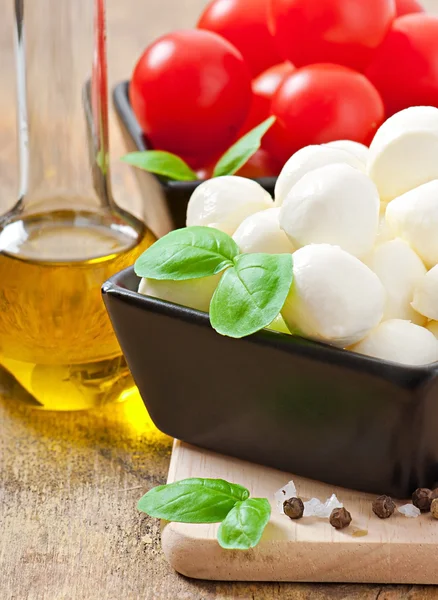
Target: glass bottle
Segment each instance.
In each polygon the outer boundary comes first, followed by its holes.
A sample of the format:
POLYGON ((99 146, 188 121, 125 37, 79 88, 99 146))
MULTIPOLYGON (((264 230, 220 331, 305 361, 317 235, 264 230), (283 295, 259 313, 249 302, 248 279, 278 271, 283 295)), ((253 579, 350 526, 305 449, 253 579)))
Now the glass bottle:
POLYGON ((44 409, 67 410, 84 409, 127 398, 136 389, 114 334, 100 295, 101 284, 114 273, 133 264, 136 259, 155 239, 141 221, 118 207, 112 198, 108 153, 108 106, 104 14, 104 0, 15 0, 16 32, 18 129, 20 153, 20 185, 18 201, 11 211, 0 217, 0 363, 33 397, 37 405, 44 409))

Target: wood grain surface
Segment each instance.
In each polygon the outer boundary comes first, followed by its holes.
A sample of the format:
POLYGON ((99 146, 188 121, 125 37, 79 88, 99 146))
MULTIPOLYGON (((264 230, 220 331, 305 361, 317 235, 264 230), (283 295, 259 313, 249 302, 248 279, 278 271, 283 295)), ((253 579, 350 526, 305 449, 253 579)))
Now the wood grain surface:
MULTIPOLYGON (((345 600, 427 600, 438 597, 438 591, 433 587, 349 585, 219 583, 190 580, 178 575, 169 567, 161 550, 159 523, 136 512, 136 501, 148 488, 166 481, 172 442, 152 426, 140 400, 85 413, 61 414, 38 412, 25 405, 27 399, 4 373, 0 377, 0 600, 186 600, 190 599, 345 600)), ((192 25, 206 0, 107 0, 110 70, 111 84, 128 77, 138 53, 155 37, 169 30, 192 25)), ((12 0, 0 0, 0 212, 13 204, 17 190, 12 0)), ((121 135, 112 116, 112 140, 113 186, 117 201, 139 212, 141 205, 135 180, 128 167, 117 162, 123 151, 121 135)), ((428 4, 436 9, 438 0, 429 0, 428 4)))

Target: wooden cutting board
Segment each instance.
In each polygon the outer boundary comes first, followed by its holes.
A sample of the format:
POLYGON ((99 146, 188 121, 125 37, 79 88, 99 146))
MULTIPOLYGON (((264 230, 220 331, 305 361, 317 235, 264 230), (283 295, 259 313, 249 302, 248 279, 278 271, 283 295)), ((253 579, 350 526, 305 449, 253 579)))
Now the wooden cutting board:
POLYGON ((258 546, 248 551, 224 551, 218 544, 216 538, 217 525, 164 524, 162 534, 162 547, 169 562, 174 569, 188 577, 217 580, 314 582, 338 582, 438 584, 438 520, 434 520, 429 513, 416 518, 408 518, 397 512, 388 520, 380 520, 371 511, 373 496, 305 479, 286 473, 217 454, 175 441, 168 477, 168 483, 190 477, 222 478, 247 487, 253 497, 268 497, 272 507, 271 519, 258 546), (323 501, 334 492, 354 518, 350 527, 342 531, 333 530, 327 520, 309 517, 294 522, 278 512, 273 494, 290 480, 294 479, 299 495, 305 499, 316 497, 323 501))

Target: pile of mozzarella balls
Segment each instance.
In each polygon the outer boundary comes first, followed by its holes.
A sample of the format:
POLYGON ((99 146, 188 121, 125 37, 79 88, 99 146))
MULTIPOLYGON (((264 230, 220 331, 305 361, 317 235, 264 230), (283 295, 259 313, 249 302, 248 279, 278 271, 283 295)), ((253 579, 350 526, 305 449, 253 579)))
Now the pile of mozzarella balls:
MULTIPOLYGON (((420 365, 438 361, 438 109, 431 107, 413 107, 397 113, 382 125, 369 148, 355 142, 343 141, 305 147, 293 155, 285 165, 276 183, 274 200, 256 181, 233 176, 211 179, 201 184, 190 198, 187 215, 187 226, 198 225, 214 227, 232 235, 242 252, 293 253, 294 281, 280 317, 273 326, 305 337, 359 353, 404 364, 420 365)), ((219 276, 185 282, 153 282, 143 280, 139 291, 206 311, 219 276)))

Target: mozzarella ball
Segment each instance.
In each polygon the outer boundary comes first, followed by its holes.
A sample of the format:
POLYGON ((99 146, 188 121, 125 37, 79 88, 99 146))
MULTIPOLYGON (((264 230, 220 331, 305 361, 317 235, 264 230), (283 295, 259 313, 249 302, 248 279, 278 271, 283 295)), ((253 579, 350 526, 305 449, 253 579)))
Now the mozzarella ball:
POLYGON ((232 235, 243 220, 248 216, 257 212, 274 206, 271 196, 256 182, 247 178, 235 176, 224 176, 210 179, 200 184, 193 193, 188 204, 186 225, 191 226, 196 225, 213 227, 232 235))
POLYGON ((426 327, 435 337, 438 341, 438 321, 432 320, 434 321, 429 321, 429 322, 426 327))
POLYGON ((280 208, 271 208, 248 216, 239 226, 233 236, 242 253, 268 253, 272 254, 281 253, 292 253, 294 249, 292 244, 283 230, 280 229, 279 218, 280 208))
POLYGON ((355 141, 349 140, 337 140, 332 142, 327 143, 326 146, 343 150, 345 150, 351 153, 363 163, 364 167, 366 166, 368 158, 369 148, 365 145, 361 143, 355 141))
POLYGON ((426 107, 416 106, 404 110, 394 115, 384 122, 377 132, 370 146, 367 167, 367 172, 377 186, 382 201, 387 202, 424 183, 438 178, 438 109, 434 107, 426 107))
POLYGON ((343 249, 360 258, 371 251, 375 242, 378 230, 380 202, 377 190, 373 183, 364 173, 346 164, 330 164, 306 174, 294 186, 287 196, 281 208, 280 217, 280 226, 285 232, 294 246, 298 248, 313 243, 326 243, 338 245, 343 249))
POLYGON ((434 362, 438 359, 438 344, 433 334, 425 328, 414 324, 408 321, 399 319, 391 319, 383 322, 361 341, 349 349, 354 352, 407 365, 422 365, 434 362))
POLYGON ((362 262, 338 247, 326 244, 312 244, 296 251, 293 255, 293 265, 294 279, 288 296, 281 313, 290 331, 298 331, 306 337, 341 347, 345 347, 360 340, 374 327, 379 323, 383 315, 385 300, 384 288, 376 275, 362 262))
POLYGON ((154 297, 187 307, 196 309, 205 312, 209 312, 210 302, 222 274, 202 278, 178 281, 156 280, 143 278, 140 282, 138 290, 140 294, 146 295, 154 297))
POLYGON ((436 265, 419 280, 415 289, 412 304, 414 309, 429 319, 438 320, 438 265, 436 265))
POLYGON ((378 276, 386 291, 386 301, 383 320, 396 318, 410 320, 419 325, 425 325, 425 318, 412 308, 411 303, 414 296, 414 290, 419 281, 425 276, 426 269, 422 261, 407 243, 399 238, 397 238, 377 246, 367 261, 368 266, 378 276))
POLYGON ((364 170, 364 165, 359 159, 350 152, 345 150, 331 147, 327 145, 310 145, 299 150, 286 162, 277 180, 275 188, 275 203, 278 207, 283 203, 286 197, 295 184, 300 180, 302 176, 316 169, 329 164, 342 163, 347 164, 360 170, 364 170))
POLYGON ((422 259, 429 268, 438 263, 438 180, 434 180, 418 187, 400 196, 388 204, 386 211, 386 220, 394 235, 406 240, 422 259))

